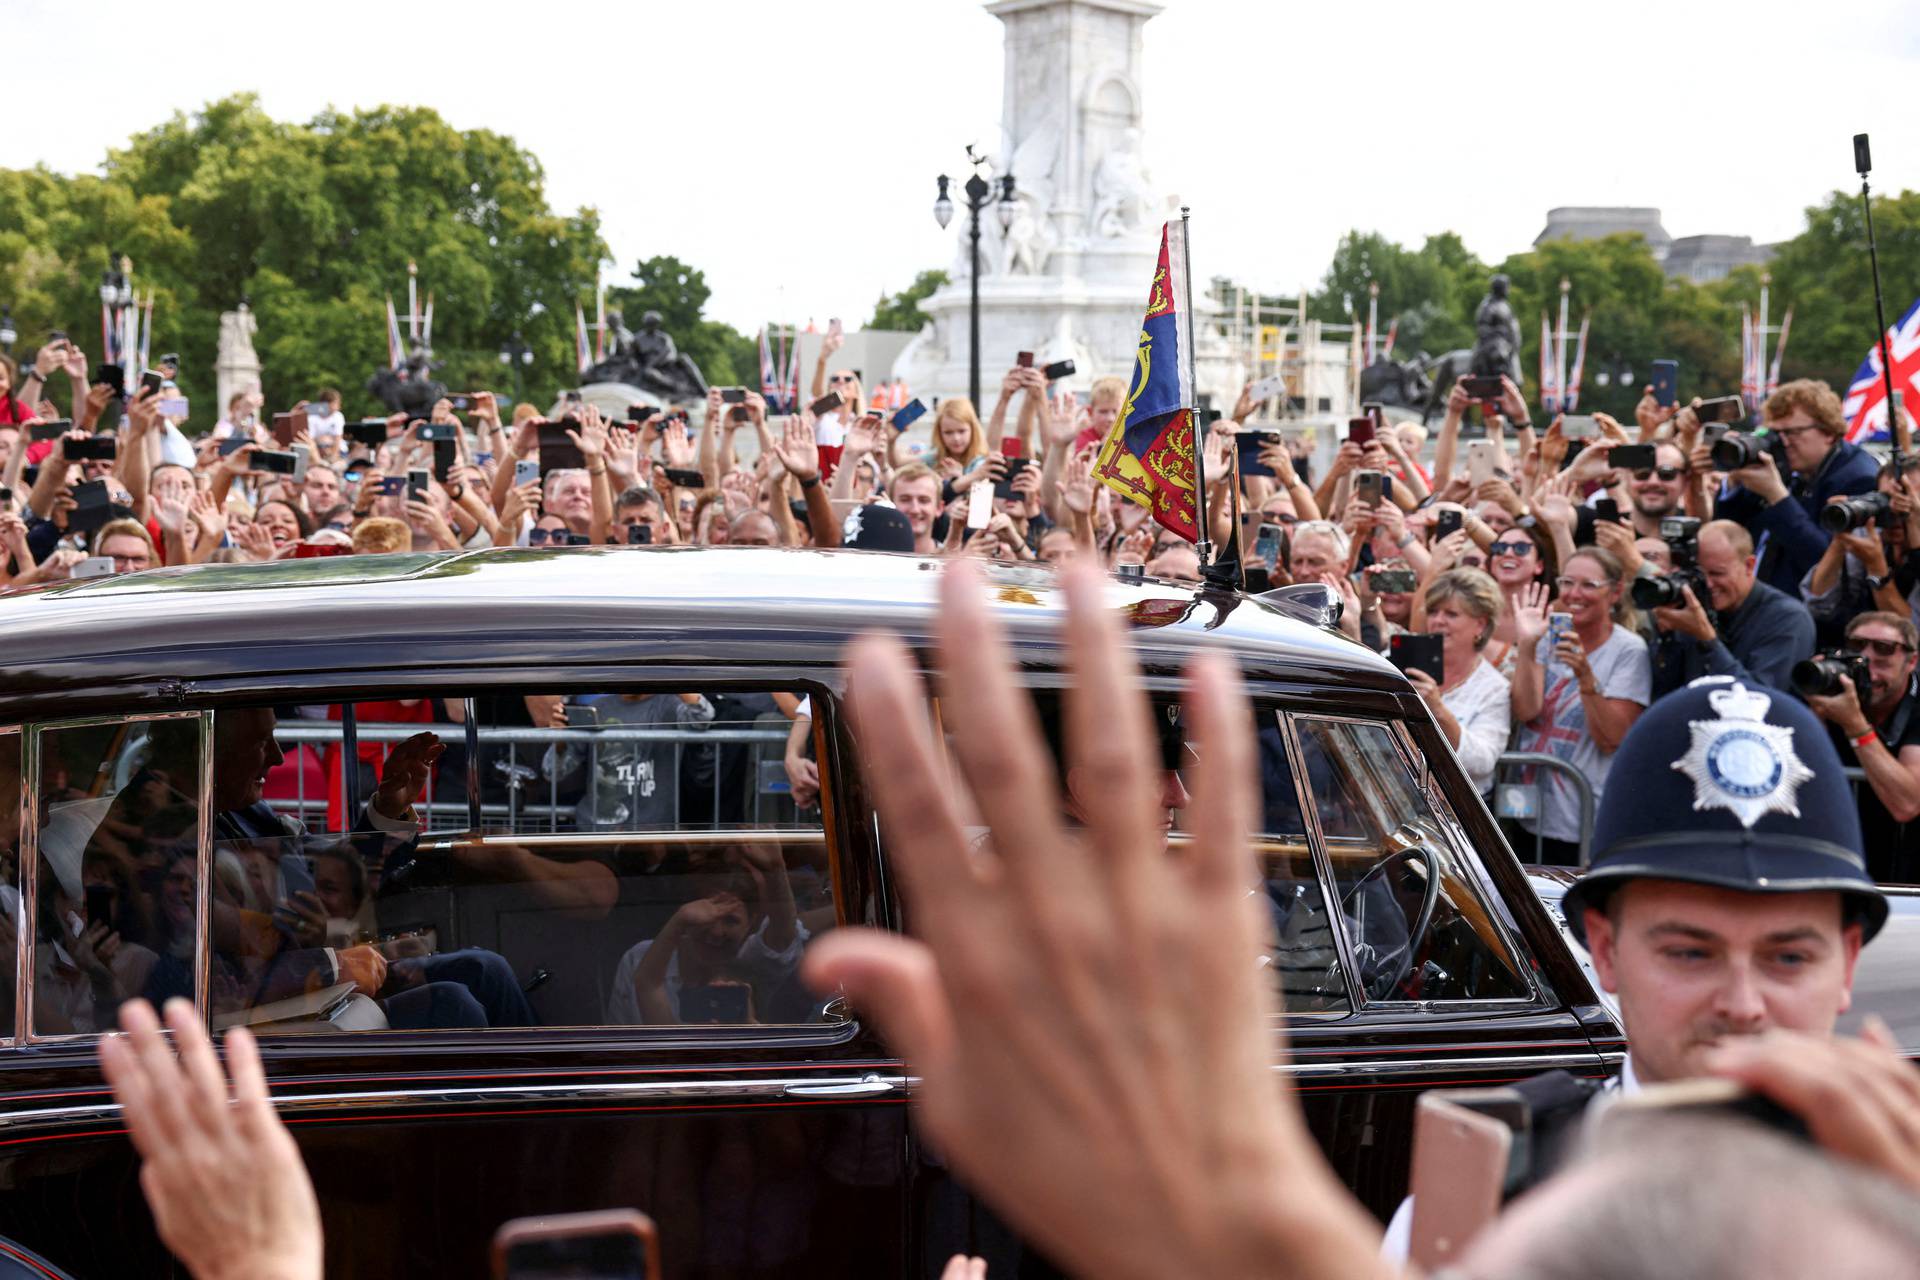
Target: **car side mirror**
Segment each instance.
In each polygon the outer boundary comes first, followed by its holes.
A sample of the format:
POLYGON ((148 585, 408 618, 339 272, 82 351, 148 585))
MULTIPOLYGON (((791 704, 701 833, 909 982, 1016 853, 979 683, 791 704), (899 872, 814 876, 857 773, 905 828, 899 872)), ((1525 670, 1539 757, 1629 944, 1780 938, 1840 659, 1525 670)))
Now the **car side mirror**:
POLYGON ((1314 626, 1331 627, 1338 625, 1343 613, 1345 603, 1339 593, 1324 583, 1312 582, 1285 585, 1260 594, 1256 598, 1273 606, 1289 616, 1314 626))

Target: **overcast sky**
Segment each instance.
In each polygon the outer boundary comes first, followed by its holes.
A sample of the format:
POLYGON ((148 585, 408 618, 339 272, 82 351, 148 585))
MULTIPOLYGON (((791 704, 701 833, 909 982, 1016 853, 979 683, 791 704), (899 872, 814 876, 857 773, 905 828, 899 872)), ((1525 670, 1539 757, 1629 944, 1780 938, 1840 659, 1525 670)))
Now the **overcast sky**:
MULTIPOLYGON (((456 125, 506 132, 541 158, 555 207, 598 206, 619 282, 641 256, 671 253, 707 272, 715 315, 751 332, 765 319, 864 322, 876 297, 953 256, 931 215, 935 173, 963 171, 965 143, 996 143, 1002 79, 1001 24, 973 0, 714 0, 594 6, 525 3, 260 5, 6 0, 8 126, 0 135, 0 166, 89 171, 132 133, 230 92, 254 90, 278 118, 398 101, 433 106, 456 125), (106 69, 107 32, 137 44, 157 23, 167 28, 134 80, 106 69)), ((1195 275, 1228 274, 1277 292, 1319 280, 1341 231, 1359 225, 1408 243, 1450 228, 1488 261, 1528 247, 1552 205, 1627 204, 1659 206, 1670 234, 1732 233, 1773 241, 1798 231, 1805 207, 1836 187, 1853 187, 1849 135, 1872 131, 1878 190, 1920 186, 1920 27, 1896 0, 1831 0, 1816 7, 1618 0, 1610 4, 1250 3, 1245 0, 1170 0, 1145 31, 1145 153, 1155 181, 1192 204, 1195 275)), ((1920 282, 1889 282, 1898 307, 1920 282)))

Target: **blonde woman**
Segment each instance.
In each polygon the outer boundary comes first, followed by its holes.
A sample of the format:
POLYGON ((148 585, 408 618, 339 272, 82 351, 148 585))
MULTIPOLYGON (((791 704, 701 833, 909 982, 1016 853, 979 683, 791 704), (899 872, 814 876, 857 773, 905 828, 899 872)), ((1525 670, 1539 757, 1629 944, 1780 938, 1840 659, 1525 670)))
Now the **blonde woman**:
POLYGON ((1511 726, 1510 684, 1484 655, 1505 607, 1502 590, 1487 573, 1462 567, 1441 573, 1427 586, 1424 597, 1426 633, 1442 636, 1443 673, 1439 682, 1417 668, 1407 673, 1477 789, 1486 796, 1492 789, 1499 754, 1507 747, 1511 726))

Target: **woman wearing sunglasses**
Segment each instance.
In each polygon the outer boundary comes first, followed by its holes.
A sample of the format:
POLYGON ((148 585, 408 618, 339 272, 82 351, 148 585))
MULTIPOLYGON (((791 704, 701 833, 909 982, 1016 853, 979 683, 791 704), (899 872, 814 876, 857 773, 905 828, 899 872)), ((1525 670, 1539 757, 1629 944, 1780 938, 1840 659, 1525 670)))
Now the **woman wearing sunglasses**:
MULTIPOLYGON (((1601 795, 1614 750, 1651 699, 1652 672, 1647 644, 1633 628, 1634 612, 1626 597, 1623 566, 1611 553, 1588 546, 1569 559, 1558 579, 1558 610, 1545 583, 1530 583, 1521 596, 1515 618, 1517 656, 1511 686, 1513 719, 1519 723, 1515 750, 1553 754, 1589 780, 1596 803, 1601 795), (1549 614, 1558 611, 1568 615, 1571 626, 1550 636, 1549 614)), ((1556 865, 1577 865, 1582 820, 1575 786, 1557 769, 1541 781, 1539 814, 1520 823, 1540 840, 1540 862, 1556 865)))
POLYGON ((1552 541, 1542 530, 1515 527, 1499 533, 1486 548, 1484 568, 1501 590, 1503 605, 1493 637, 1486 646, 1485 656, 1503 675, 1511 680, 1515 667, 1518 638, 1516 628, 1517 607, 1525 590, 1536 585, 1550 589, 1557 575, 1557 559, 1552 541))

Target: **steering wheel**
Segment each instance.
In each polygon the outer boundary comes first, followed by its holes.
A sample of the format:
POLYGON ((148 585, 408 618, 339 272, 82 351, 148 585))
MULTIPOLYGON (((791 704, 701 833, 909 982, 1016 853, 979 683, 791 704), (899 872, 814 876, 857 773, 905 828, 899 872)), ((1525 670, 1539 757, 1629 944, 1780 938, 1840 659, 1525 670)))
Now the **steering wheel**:
MULTIPOLYGON (((1390 980, 1377 988, 1382 993, 1393 990, 1409 975, 1430 926, 1439 896, 1440 882, 1435 857, 1424 845, 1412 844, 1396 851, 1369 869, 1349 890, 1342 901, 1343 913, 1351 920, 1354 916, 1354 905, 1371 881, 1384 878, 1388 872, 1404 862, 1417 857, 1423 864, 1426 880, 1421 904, 1410 929, 1407 941, 1390 980)), ((1389 964, 1395 958, 1393 953, 1388 953, 1389 964)), ((1373 985, 1369 983, 1369 994, 1374 994, 1373 985)))

